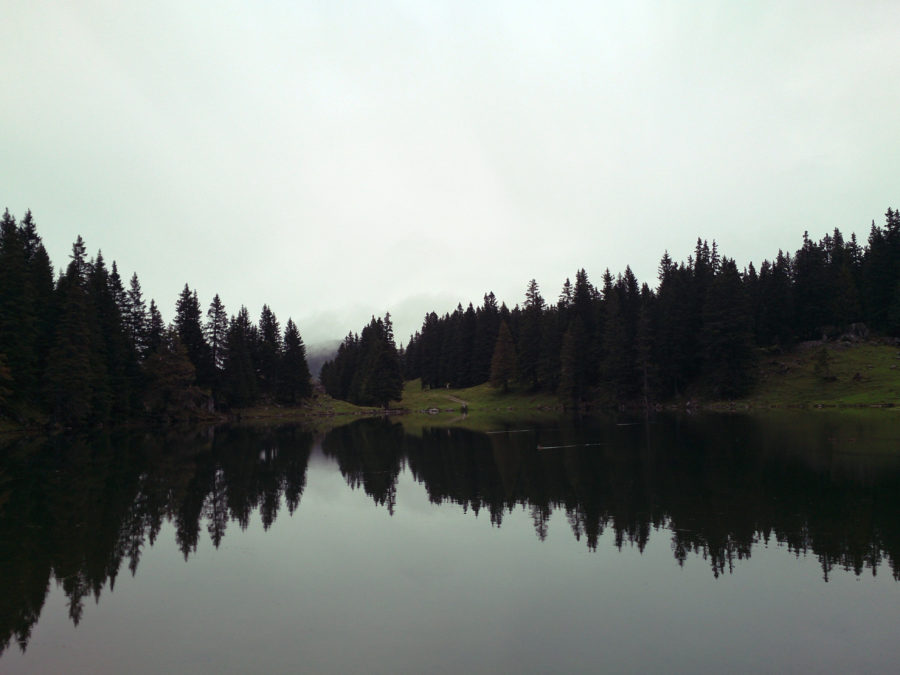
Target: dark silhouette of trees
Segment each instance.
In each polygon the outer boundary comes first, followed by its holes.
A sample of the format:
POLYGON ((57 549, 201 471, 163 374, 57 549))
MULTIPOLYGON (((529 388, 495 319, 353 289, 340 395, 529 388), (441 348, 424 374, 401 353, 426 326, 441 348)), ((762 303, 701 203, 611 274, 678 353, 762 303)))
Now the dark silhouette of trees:
POLYGON ((350 333, 340 346, 334 359, 323 364, 321 375, 321 381, 327 393, 336 398, 340 398, 357 404, 387 407, 392 400, 400 400, 403 387, 403 368, 394 339, 392 322, 389 313, 383 319, 374 317, 358 336, 350 333))
MULTIPOLYGON (((720 255, 717 245, 698 238, 689 257, 677 263, 666 250, 659 263, 657 288, 640 283, 629 267, 615 277, 606 269, 599 288, 592 284, 584 267, 566 280, 555 304, 547 305, 534 278, 527 285, 524 303, 510 309, 487 292, 480 307, 461 303, 450 313, 429 312, 403 349, 397 349, 389 316, 373 320, 358 334, 349 334, 320 376, 331 396, 369 405, 386 405, 400 395, 403 379, 419 379, 423 387, 465 387, 492 382, 504 388, 515 378, 528 390, 557 391, 566 402, 644 403, 698 393, 728 398, 748 393, 758 350, 786 350, 799 341, 837 336, 848 332, 900 336, 900 212, 888 208, 883 227, 872 223, 865 246, 835 229, 817 241, 805 232, 799 249, 739 270, 734 260, 720 255)), ((175 347, 156 301, 146 302, 136 272, 126 290, 114 261, 109 268, 101 252, 91 260, 79 236, 66 267, 56 280, 30 211, 19 224, 7 209, 0 219, 0 357, 3 363, 1 416, 14 421, 79 426, 142 417, 149 399, 161 400, 147 389, 168 380, 147 365, 153 355, 171 356, 183 348, 192 366, 197 390, 180 400, 200 409, 248 406, 262 400, 295 403, 310 393, 303 344, 295 327, 283 332, 270 306, 264 305, 257 326, 244 309, 228 319, 223 301, 216 294, 202 323, 198 294, 186 284, 176 300, 173 325, 181 348, 175 347)))
POLYGON ((289 318, 285 327, 283 348, 281 354, 280 377, 278 383, 279 399, 284 402, 294 404, 312 394, 309 368, 306 359, 305 346, 295 323, 289 318))
POLYGON ((246 352, 235 335, 230 386, 227 395, 222 385, 228 354, 229 323, 219 296, 214 297, 206 327, 201 325, 198 295, 186 285, 177 300, 173 327, 167 327, 155 300, 145 301, 137 273, 133 273, 126 290, 115 261, 109 267, 102 253, 90 260, 82 237, 76 239, 66 268, 54 284, 52 267, 29 210, 19 224, 7 209, 0 221, 0 416, 19 423, 70 426, 96 425, 143 418, 188 419, 213 408, 214 402, 251 404, 261 391, 274 398, 282 365, 293 379, 287 397, 294 403, 311 393, 301 339, 295 328, 290 340, 294 354, 282 364, 283 340, 273 313, 264 307, 261 331, 244 316, 240 338, 246 341, 246 352), (257 362, 264 365, 260 373, 255 370, 257 362))
POLYGON ((516 377, 516 347, 507 320, 502 320, 500 326, 491 363, 491 373, 490 382, 491 386, 501 389, 504 393, 508 390, 509 382, 516 377))

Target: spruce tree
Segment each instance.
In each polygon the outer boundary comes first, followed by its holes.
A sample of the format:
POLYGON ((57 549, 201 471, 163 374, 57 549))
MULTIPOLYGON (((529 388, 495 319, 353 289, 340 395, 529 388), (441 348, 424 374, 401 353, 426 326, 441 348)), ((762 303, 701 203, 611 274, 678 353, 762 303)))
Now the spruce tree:
POLYGON ((255 356, 254 361, 257 369, 260 392, 264 395, 274 395, 277 389, 282 342, 279 324, 275 315, 267 305, 263 305, 258 326, 258 341, 255 348, 255 356))
POLYGON ((133 273, 127 293, 126 311, 123 317, 123 321, 130 346, 137 356, 142 359, 146 354, 148 347, 148 337, 149 323, 147 307, 143 297, 141 286, 137 274, 133 273))
POLYGON ((92 355, 95 350, 91 326, 93 319, 93 310, 88 298, 87 281, 88 264, 83 239, 79 236, 74 244, 66 272, 57 285, 57 304, 60 308, 53 341, 48 358, 47 370, 45 375, 46 393, 53 419, 58 423, 66 425, 80 425, 87 422, 92 412, 96 379, 92 355))
POLYGON ((577 405, 586 394, 588 384, 582 362, 582 358, 588 347, 588 338, 581 318, 576 316, 570 324, 563 337, 560 356, 559 397, 565 401, 571 402, 577 405))
POLYGON ((500 325, 491 363, 490 385, 495 388, 500 388, 504 394, 508 391, 509 382, 515 378, 516 372, 516 347, 507 321, 503 320, 500 325))
POLYGON ((158 351, 163 344, 165 336, 165 326, 160 312, 155 302, 155 300, 151 299, 149 310, 149 314, 147 334, 147 353, 154 353, 158 351))
POLYGON ((703 310, 703 329, 701 338, 704 349, 703 376, 710 391, 716 398, 733 398, 747 393, 753 381, 753 368, 755 358, 744 291, 734 260, 724 258, 720 270, 711 283, 703 310))
POLYGON ((225 344, 228 328, 228 318, 225 307, 217 293, 210 304, 207 314, 207 319, 204 329, 205 337, 210 349, 210 356, 215 373, 215 378, 217 382, 224 367, 225 359, 225 344))
POLYGON ((225 364, 223 375, 223 392, 229 405, 239 407, 249 405, 255 401, 258 395, 258 385, 252 356, 255 334, 246 307, 242 306, 237 315, 231 318, 226 339, 225 364))
POLYGON ((186 283, 176 303, 176 310, 174 324, 178 332, 180 340, 187 352, 188 357, 195 368, 198 383, 202 386, 208 386, 212 384, 212 371, 209 347, 204 338, 200 319, 201 313, 199 301, 196 291, 192 292, 186 283))
POLYGON ((545 303, 535 278, 527 284, 525 306, 522 315, 518 343, 518 365, 517 370, 519 379, 532 389, 536 389, 539 384, 539 373, 541 353, 542 321, 545 303))
POLYGON ((281 354, 280 376, 278 384, 279 400, 291 404, 295 404, 302 399, 311 395, 312 391, 310 374, 306 358, 305 346, 294 322, 289 318, 285 327, 283 348, 281 354))
POLYGON ((158 347, 149 353, 145 362, 148 384, 145 396, 145 405, 151 415, 161 421, 167 422, 190 419, 195 413, 197 404, 201 397, 195 385, 196 373, 177 331, 173 328, 169 328, 165 332, 158 347))

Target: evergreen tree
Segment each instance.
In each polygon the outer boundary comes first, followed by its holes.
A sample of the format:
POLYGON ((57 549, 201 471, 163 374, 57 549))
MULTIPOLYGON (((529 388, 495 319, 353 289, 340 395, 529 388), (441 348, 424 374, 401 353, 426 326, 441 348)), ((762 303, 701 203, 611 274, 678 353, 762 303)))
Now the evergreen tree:
POLYGON ((88 279, 88 289, 95 319, 91 326, 94 345, 92 357, 95 361, 94 413, 97 420, 107 420, 111 415, 117 419, 129 416, 138 403, 137 355, 129 346, 119 307, 124 304, 125 293, 121 285, 121 279, 108 272, 101 252, 97 256, 90 268, 88 279))
POLYGON ((83 239, 79 236, 74 244, 66 272, 57 285, 58 304, 61 308, 48 360, 46 376, 46 392, 53 418, 59 423, 69 425, 80 425, 86 423, 91 415, 96 379, 92 359, 94 344, 91 328, 92 311, 87 292, 87 276, 88 266, 83 239))
POLYGON ((388 312, 381 324, 381 334, 376 333, 374 343, 370 346, 371 352, 368 356, 366 368, 368 372, 367 383, 362 398, 373 401, 386 409, 392 400, 398 400, 402 397, 403 383, 399 356, 394 340, 392 322, 388 312))
POLYGON ((182 344, 186 349, 188 357, 195 368, 198 383, 202 386, 208 386, 212 384, 213 377, 209 347, 204 338, 200 319, 201 313, 199 301, 196 291, 192 292, 186 283, 176 303, 176 310, 174 324, 182 344))
POLYGON ((170 328, 164 334, 160 345, 148 354, 145 364, 148 381, 147 391, 145 397, 145 406, 153 417, 166 422, 189 419, 196 414, 199 402, 203 399, 195 385, 196 372, 176 329, 170 328))
POLYGON ((532 279, 529 283, 526 292, 525 308, 522 314, 518 343, 518 377, 532 389, 537 389, 539 384, 539 373, 541 353, 542 323, 545 302, 540 293, 536 280, 532 279))
POLYGON ((147 353, 154 353, 158 351, 163 344, 165 336, 165 326, 160 312, 155 302, 155 300, 151 299, 149 310, 149 316, 147 334, 147 353))
POLYGON ((231 318, 226 338, 225 357, 225 365, 223 375, 223 389, 226 401, 231 406, 240 407, 248 405, 255 401, 258 395, 258 386, 255 369, 252 357, 255 335, 246 307, 242 306, 237 315, 231 318))
POLYGON ((733 398, 745 394, 751 386, 755 359, 748 316, 742 283, 734 261, 726 258, 722 261, 721 270, 715 277, 710 287, 704 308, 703 317, 704 321, 702 339, 705 357, 703 366, 704 378, 712 394, 718 398, 733 398))
POLYGON ((210 356, 215 372, 215 378, 217 381, 224 367, 225 357, 225 344, 228 327, 228 319, 225 308, 217 293, 210 304, 207 314, 207 320, 205 326, 205 338, 210 348, 210 356))
POLYGON ((39 318, 34 290, 29 271, 29 258, 25 234, 7 209, 0 221, 0 352, 6 355, 8 367, 14 384, 13 391, 20 404, 26 391, 31 390, 38 374, 39 356, 37 345, 39 334, 39 318))
POLYGON ((500 325, 491 363, 491 370, 490 385, 495 388, 500 388, 504 394, 508 391, 509 382, 515 378, 516 354, 515 344, 507 321, 503 320, 500 325))
POLYGON ((300 400, 311 395, 312 390, 304 343, 294 322, 289 318, 285 327, 283 348, 281 354, 281 362, 278 394, 281 401, 291 404, 295 404, 300 400))
POLYGON ((588 338, 580 317, 576 316, 570 324, 563 337, 560 358, 561 367, 558 392, 561 399, 577 404, 585 397, 587 390, 587 380, 582 364, 582 358, 588 348, 588 338))
POLYGON ((148 312, 137 273, 133 273, 127 293, 126 310, 122 318, 131 349, 142 359, 147 353, 149 336, 149 323, 148 312))
POLYGON ((491 361, 500 325, 499 307, 494 292, 488 292, 483 297, 483 304, 476 312, 476 318, 475 335, 473 344, 472 367, 471 380, 473 384, 481 384, 487 382, 490 377, 491 361))
POLYGON ((254 361, 257 369, 260 392, 265 395, 272 395, 277 391, 278 374, 281 355, 282 340, 279 324, 275 315, 267 305, 263 305, 258 326, 258 340, 256 344, 254 361))

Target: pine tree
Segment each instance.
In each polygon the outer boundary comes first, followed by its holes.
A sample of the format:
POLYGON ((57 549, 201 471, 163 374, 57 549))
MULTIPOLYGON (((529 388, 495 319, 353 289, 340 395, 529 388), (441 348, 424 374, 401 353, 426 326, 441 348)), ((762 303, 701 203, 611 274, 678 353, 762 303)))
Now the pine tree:
POLYGON ((13 391, 18 393, 30 388, 36 379, 38 359, 35 342, 37 337, 37 318, 28 270, 28 258, 21 230, 7 209, 0 221, 0 353, 5 354, 14 385, 13 391))
POLYGON ((145 356, 148 348, 148 338, 149 322, 146 305, 137 273, 133 273, 127 293, 126 311, 122 318, 131 348, 141 359, 145 356))
POLYGON ((473 384, 481 384, 487 382, 490 376, 491 361, 496 341, 500 323, 499 309, 496 298, 492 291, 483 296, 483 305, 476 312, 476 318, 475 335, 473 345, 471 380, 473 384))
POLYGON ((163 344, 165 336, 165 326, 160 312, 155 302, 155 300, 151 299, 149 310, 149 316, 147 334, 147 353, 154 353, 158 351, 163 344))
POLYGON ((542 320, 545 303, 540 293, 536 280, 532 279, 529 283, 526 292, 525 306, 522 316, 518 342, 518 366, 517 370, 519 378, 531 388, 536 389, 539 384, 539 371, 541 352, 542 320))
POLYGON ((225 307, 217 293, 210 304, 207 314, 207 320, 204 328, 205 338, 210 348, 210 357, 214 371, 213 384, 214 390, 217 388, 225 362, 225 344, 228 328, 228 319, 225 307))
POLYGON ((176 310, 174 324, 178 332, 180 340, 187 352, 188 357, 195 368, 198 383, 202 386, 208 386, 212 384, 212 371, 209 347, 204 338, 200 319, 201 313, 199 301, 196 291, 191 291, 186 283, 176 303, 176 310))
POLYGON ((223 376, 223 388, 226 400, 229 405, 239 407, 248 405, 255 401, 258 395, 258 385, 252 356, 255 334, 246 307, 242 306, 237 315, 231 318, 226 340, 225 361, 223 376))
POLYGON ((588 339, 580 317, 576 316, 570 324, 563 337, 560 358, 560 377, 558 393, 561 399, 578 404, 586 394, 587 388, 587 383, 582 363, 582 356, 588 348, 588 339))
POLYGON ((162 421, 186 420, 194 415, 199 402, 202 398, 195 385, 196 373, 176 329, 170 327, 163 336, 160 345, 149 353, 145 362, 148 384, 145 396, 145 404, 151 415, 162 421))
POLYGON ((275 315, 267 305, 263 305, 258 326, 258 340, 256 344, 254 362, 257 369, 260 392, 265 395, 272 395, 276 392, 282 343, 280 327, 275 315))
POLYGON ((507 321, 503 320, 500 325, 491 363, 491 370, 490 385, 495 388, 500 388, 504 394, 508 391, 509 382, 515 378, 516 372, 516 347, 507 321))
POLYGON ((278 394, 281 401, 291 404, 295 404, 300 400, 311 395, 312 391, 310 374, 306 358, 305 346, 294 322, 289 318, 285 327, 283 348, 281 354, 281 362, 278 394))
POLYGON ((88 273, 88 291, 93 308, 95 320, 92 324, 94 370, 96 379, 94 387, 94 415, 99 420, 106 420, 111 416, 117 419, 129 416, 138 403, 137 362, 137 355, 129 346, 120 311, 125 294, 117 274, 115 278, 107 270, 101 253, 99 252, 88 273))
POLYGON ((749 321, 743 287, 734 261, 726 258, 722 260, 720 272, 713 279, 704 307, 702 341, 704 348, 703 374, 712 394, 719 398, 731 398, 743 395, 749 390, 752 380, 755 355, 751 338, 749 321))
POLYGON ((92 412, 96 379, 92 359, 94 344, 91 328, 93 311, 88 299, 86 250, 82 239, 79 235, 72 249, 71 260, 64 275, 57 284, 57 303, 60 309, 53 342, 50 350, 45 378, 47 397, 53 418, 59 423, 69 425, 78 425, 86 423, 92 412))

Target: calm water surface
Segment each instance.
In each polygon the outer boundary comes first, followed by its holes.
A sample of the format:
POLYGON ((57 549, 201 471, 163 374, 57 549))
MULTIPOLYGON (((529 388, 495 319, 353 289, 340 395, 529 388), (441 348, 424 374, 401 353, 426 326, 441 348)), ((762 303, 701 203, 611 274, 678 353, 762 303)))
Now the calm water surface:
POLYGON ((895 670, 900 653, 900 425, 882 412, 872 416, 795 414, 779 417, 712 416, 639 422, 609 420, 574 423, 493 425, 491 434, 457 429, 406 429, 396 421, 364 420, 323 435, 290 428, 20 442, 0 447, 0 673, 318 672, 886 672, 895 670))

